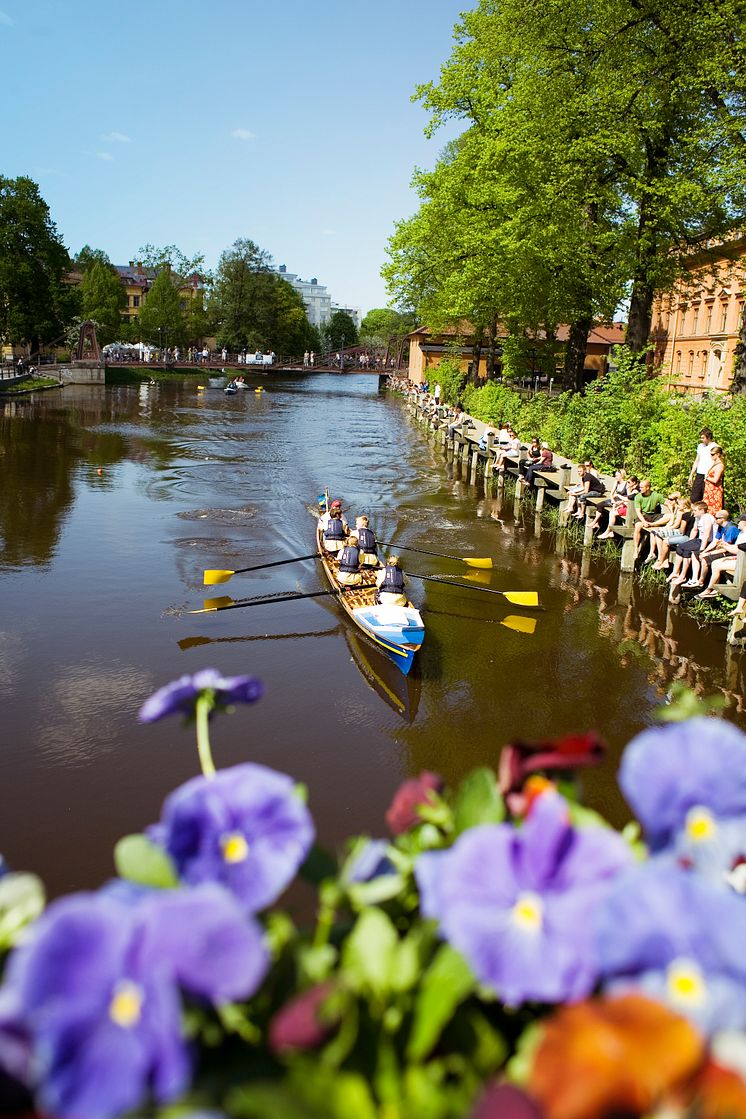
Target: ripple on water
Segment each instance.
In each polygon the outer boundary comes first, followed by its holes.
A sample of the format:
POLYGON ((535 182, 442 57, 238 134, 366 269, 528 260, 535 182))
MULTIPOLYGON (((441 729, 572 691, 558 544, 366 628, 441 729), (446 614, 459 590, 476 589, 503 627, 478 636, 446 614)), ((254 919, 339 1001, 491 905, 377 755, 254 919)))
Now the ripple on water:
POLYGON ((182 511, 176 514, 181 519, 192 521, 205 521, 212 524, 229 525, 241 525, 252 519, 256 514, 256 509, 249 507, 235 509, 217 508, 206 508, 182 511))

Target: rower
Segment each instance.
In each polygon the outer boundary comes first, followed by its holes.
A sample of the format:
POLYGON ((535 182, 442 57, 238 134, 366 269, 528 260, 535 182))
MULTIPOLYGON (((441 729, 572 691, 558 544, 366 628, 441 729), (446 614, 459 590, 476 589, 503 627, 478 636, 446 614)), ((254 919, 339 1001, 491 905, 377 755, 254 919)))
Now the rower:
POLYGON ((360 559, 361 555, 358 538, 355 534, 351 534, 346 543, 339 554, 339 564, 337 574, 338 582, 343 588, 357 586, 362 583, 362 575, 360 571, 360 559))
POLYGON ((324 550, 336 554, 342 550, 349 531, 348 525, 343 515, 340 500, 334 500, 331 504, 329 511, 320 517, 323 536, 324 550))
POLYGON ((378 586, 377 603, 382 604, 401 606, 406 606, 407 598, 404 591, 405 581, 399 556, 389 555, 387 559, 385 567, 381 568, 376 575, 376 581, 378 586))
POLYGON ((374 533, 369 527, 369 520, 367 516, 363 515, 356 518, 355 530, 357 534, 361 553, 360 558, 360 566, 366 568, 377 568, 381 566, 378 554, 378 547, 374 533))

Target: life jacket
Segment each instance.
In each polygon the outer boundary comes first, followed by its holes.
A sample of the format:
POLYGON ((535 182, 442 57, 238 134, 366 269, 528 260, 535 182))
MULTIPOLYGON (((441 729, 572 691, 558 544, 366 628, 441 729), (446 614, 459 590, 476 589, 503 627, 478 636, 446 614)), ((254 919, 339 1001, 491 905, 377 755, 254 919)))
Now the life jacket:
POLYGON ((359 569, 359 562, 360 550, 357 546, 347 545, 341 551, 339 559, 339 570, 345 572, 357 572, 359 569))
POLYGON ((379 588, 379 593, 383 593, 402 594, 404 590, 404 575, 401 569, 393 565, 387 565, 385 569, 383 580, 379 588))
POLYGON ((377 545, 374 533, 368 528, 359 528, 357 533, 361 550, 366 553, 377 555, 377 545))
POLYGON ((332 540, 344 540, 346 535, 341 517, 331 517, 324 532, 325 539, 332 540))

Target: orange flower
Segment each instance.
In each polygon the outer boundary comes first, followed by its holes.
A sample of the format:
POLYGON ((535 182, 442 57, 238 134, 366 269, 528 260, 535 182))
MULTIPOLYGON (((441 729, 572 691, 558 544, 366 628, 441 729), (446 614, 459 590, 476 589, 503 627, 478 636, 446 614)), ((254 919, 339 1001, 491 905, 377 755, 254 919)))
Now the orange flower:
POLYGON ((746 1119, 746 1084, 736 1072, 722 1067, 710 1060, 702 1068, 687 1093, 688 1098, 698 1119, 722 1119, 726 1116, 730 1119, 746 1119))
POLYGON ((690 1024, 661 1005, 635 993, 615 998, 590 1000, 562 1009, 547 1020, 535 1057, 530 1089, 549 1119, 599 1119, 610 1114, 642 1115, 698 1070, 703 1057, 703 1042, 690 1024))

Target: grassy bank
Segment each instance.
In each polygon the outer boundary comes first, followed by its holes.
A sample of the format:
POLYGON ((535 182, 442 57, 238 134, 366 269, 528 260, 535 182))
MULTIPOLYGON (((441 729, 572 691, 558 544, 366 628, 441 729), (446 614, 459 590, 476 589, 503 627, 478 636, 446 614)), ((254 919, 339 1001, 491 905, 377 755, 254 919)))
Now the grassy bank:
POLYGON ((16 395, 38 390, 60 386, 59 378, 43 377, 36 377, 26 379, 13 385, 6 387, 0 384, 0 395, 16 395))
POLYGON ((218 374, 214 374, 204 370, 196 370, 192 368, 171 367, 167 369, 151 365, 136 366, 116 365, 106 365, 106 384, 117 384, 138 383, 154 381, 168 381, 177 378, 192 377, 196 379, 218 374))

